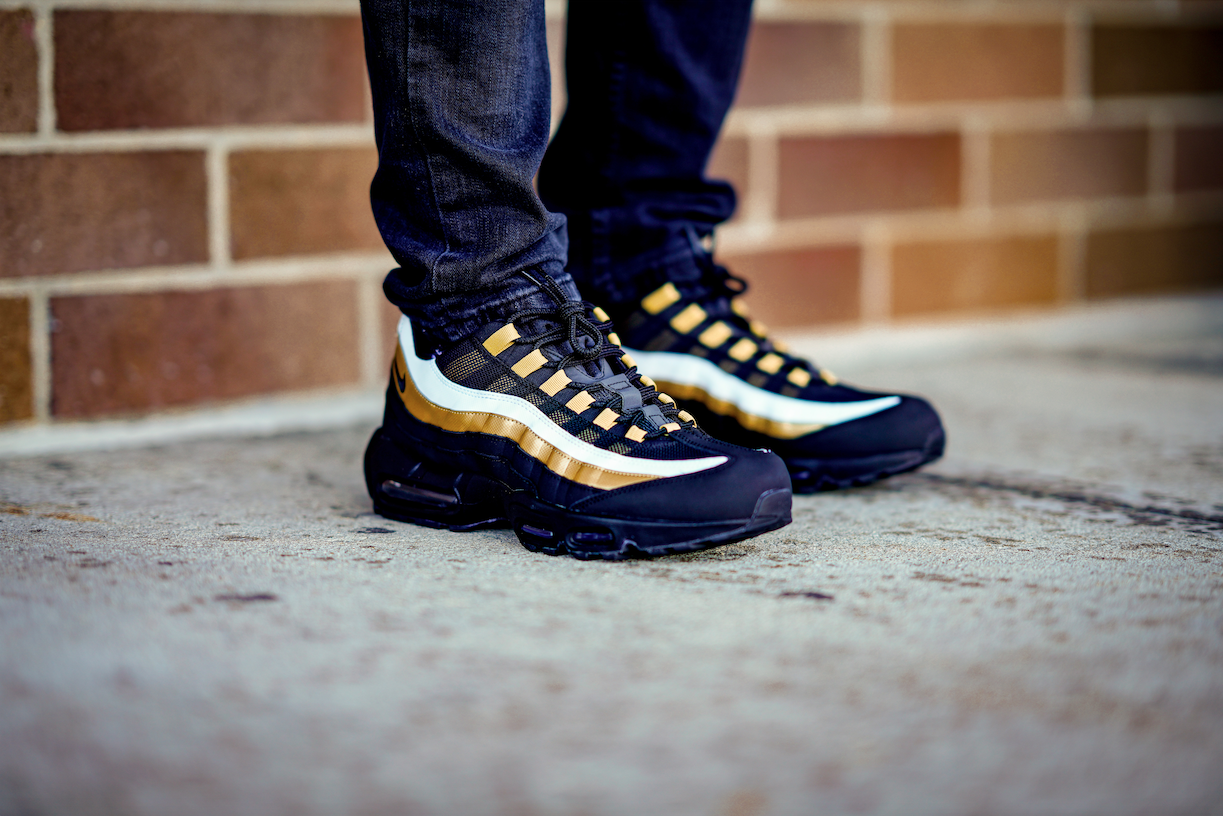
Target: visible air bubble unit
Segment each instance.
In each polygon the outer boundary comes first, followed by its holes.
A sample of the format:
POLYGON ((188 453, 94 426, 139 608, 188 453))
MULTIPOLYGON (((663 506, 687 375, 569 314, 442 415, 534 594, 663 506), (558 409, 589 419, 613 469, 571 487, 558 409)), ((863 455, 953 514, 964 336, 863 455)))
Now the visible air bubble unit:
POLYGON ((571 551, 584 552, 593 554, 619 550, 620 546, 615 535, 611 530, 605 528, 597 529, 575 530, 568 532, 567 538, 571 551))
POLYGON ((612 542, 615 538, 613 534, 610 530, 601 530, 597 531, 577 531, 571 532, 569 536, 570 540, 576 543, 587 544, 598 544, 612 542))
POLYGON ((564 540, 558 540, 557 536, 553 531, 519 521, 515 525, 518 538, 525 548, 533 552, 538 552, 550 555, 557 555, 566 551, 564 540))
POLYGON ((457 504, 459 500, 454 494, 449 495, 434 491, 401 483, 390 479, 381 482, 380 490, 389 497, 397 500, 418 502, 433 505, 439 507, 449 507, 457 504))
POLYGON ((440 466, 421 459, 417 451, 401 447, 380 430, 373 435, 366 451, 364 465, 367 488, 373 500, 375 512, 392 519, 454 530, 466 530, 503 524, 506 519, 503 501, 504 489, 502 485, 479 475, 440 466))

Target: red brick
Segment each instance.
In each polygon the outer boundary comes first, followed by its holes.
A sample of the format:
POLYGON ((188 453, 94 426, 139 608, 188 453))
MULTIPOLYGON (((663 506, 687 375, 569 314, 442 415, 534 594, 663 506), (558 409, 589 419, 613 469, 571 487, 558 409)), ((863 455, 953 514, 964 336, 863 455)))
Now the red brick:
POLYGON ((1053 237, 1040 236, 953 241, 925 241, 895 245, 892 254, 892 311, 896 316, 963 311, 976 311, 1056 302, 1057 294, 1058 241, 1053 237))
POLYGON ((1063 27, 1059 25, 982 23, 978 24, 899 24, 893 30, 892 67, 893 98, 899 102, 920 102, 1055 97, 1064 93, 1063 27))
POLYGON ((960 140, 956 133, 859 135, 781 139, 778 214, 786 218, 869 211, 884 211, 956 206, 960 199, 960 140))
POLYGON ((753 26, 748 42, 743 71, 736 101, 742 107, 773 105, 857 101, 862 95, 860 68, 860 33, 858 25, 826 22, 758 22, 753 26))
POLYGON ((206 185, 203 154, 191 151, 151 151, 126 153, 73 153, 0 156, 0 224, 0 277, 31 276, 91 270, 207 261, 206 185))
POLYGON ((1156 228, 1140 228, 1096 231, 1089 235, 1086 262, 1086 294, 1092 298, 1199 289, 1223 285, 1223 221, 1156 228))
POLYGON ((729 182, 736 191, 739 211, 748 192, 749 177, 748 156, 748 146, 745 139, 732 137, 720 139, 716 145, 706 170, 706 176, 711 179, 729 182))
POLYGON ((1092 92, 1099 97, 1134 95, 1216 93, 1223 90, 1223 26, 1216 24, 1201 27, 1096 25, 1092 33, 1092 92))
POLYGON ((27 10, 0 11, 0 132, 31 132, 37 129, 38 103, 38 55, 34 37, 34 16, 27 10))
POLYGON ((235 259, 355 250, 372 250, 384 247, 370 209, 369 186, 377 165, 377 154, 372 148, 247 151, 231 154, 229 168, 232 248, 235 259))
POLYGON ((1174 187, 1179 192, 1223 189, 1223 125, 1187 127, 1176 130, 1175 137, 1175 176, 1174 187))
POLYGON ((53 298, 53 414, 58 417, 91 417, 140 412, 276 392, 355 383, 359 375, 356 287, 350 280, 194 291, 53 298))
POLYGON ((72 10, 55 13, 55 92, 59 128, 70 131, 101 129, 162 128, 231 124, 354 122, 363 120, 366 104, 361 26, 357 16, 238 14, 72 10))
POLYGON ((26 298, 0 298, 0 424, 33 417, 33 393, 30 336, 30 304, 26 298))
POLYGON ((731 271, 748 281, 750 288, 745 298, 754 316, 772 326, 804 326, 857 320, 860 315, 860 249, 852 245, 831 246, 762 252, 728 257, 726 262, 731 271))
POLYGON ((992 138, 991 197, 996 203, 1009 203, 1048 199, 1082 198, 1143 195, 1147 186, 1148 141, 1145 129, 1094 129, 1055 131, 1037 131, 998 134, 992 138))

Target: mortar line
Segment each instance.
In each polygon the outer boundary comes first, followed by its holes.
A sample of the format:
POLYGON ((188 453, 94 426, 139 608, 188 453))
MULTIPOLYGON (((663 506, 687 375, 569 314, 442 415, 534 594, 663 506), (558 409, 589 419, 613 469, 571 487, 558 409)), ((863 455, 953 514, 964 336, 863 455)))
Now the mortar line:
POLYGON ((160 292, 205 289, 209 288, 289 283, 333 279, 362 279, 371 275, 384 273, 390 262, 389 255, 343 256, 332 255, 307 259, 297 258, 286 261, 239 262, 221 270, 207 263, 187 266, 101 271, 29 278, 0 279, 0 296, 24 296, 34 288, 44 292, 49 296, 160 292))
POLYGON ((384 296, 379 285, 381 278, 369 275, 362 278, 358 283, 358 311, 360 354, 361 358, 360 382, 367 387, 376 387, 384 374, 385 360, 383 360, 383 335, 380 320, 379 307, 384 296))
POLYGON ((1083 301, 1086 297, 1086 276, 1087 238, 1089 222, 1085 209, 1077 205, 1058 219, 1059 223, 1057 253, 1057 293, 1058 302, 1063 305, 1083 301))
POLYGON ((868 7, 862 14, 860 21, 861 28, 860 65, 862 88, 862 102, 866 107, 875 106, 888 107, 892 102, 891 74, 892 70, 891 49, 892 22, 888 11, 881 7, 868 7))
POLYGON ((45 423, 51 419, 51 402, 52 394, 51 371, 51 344, 50 333, 52 326, 49 310, 49 298, 45 290, 36 286, 27 290, 26 295, 29 300, 29 322, 32 393, 34 416, 36 422, 45 423))
MULTIPOLYGON (((859 18, 863 10, 885 9, 899 20, 926 20, 938 22, 997 20, 1007 23, 1039 22, 1059 19, 1067 0, 1031 0, 1021 3, 974 0, 965 3, 949 4, 944 0, 877 0, 873 3, 848 0, 815 3, 791 0, 758 0, 754 9, 758 18, 773 21, 848 21, 859 18)), ((1127 5, 1120 5, 1120 10, 1130 10, 1127 5)), ((1095 0, 1097 5, 1106 0, 1095 0)))
POLYGON ((1071 105, 1063 99, 977 103, 945 103, 879 106, 849 105, 810 106, 771 106, 731 111, 726 127, 727 135, 743 135, 756 123, 767 123, 781 135, 812 135, 843 132, 934 132, 957 128, 967 114, 997 129, 1047 130, 1082 124, 1090 120, 1093 124, 1121 126, 1145 125, 1152 107, 1157 105, 1182 123, 1211 123, 1223 121, 1223 94, 1197 97, 1160 97, 1156 99, 1122 99, 1071 105))
MULTIPOLYGON (((357 0, 193 0, 82 0, 0 0, 0 9, 30 7, 41 9, 61 8, 118 11, 139 11, 209 13, 299 15, 358 16, 361 10, 357 0)), ((545 10, 548 20, 563 19, 566 5, 562 0, 546 0, 545 10)))
MULTIPOLYGON (((356 15, 360 12, 357 0, 0 0, 0 9, 19 8, 81 8, 123 11, 136 10, 236 13, 356 15)), ((887 3, 877 2, 873 6, 884 6, 904 18, 946 21, 992 19, 1009 22, 1056 19, 1064 10, 1066 0, 1029 0, 1022 4, 994 1, 959 4, 949 7, 945 0, 893 0, 887 3)), ((844 21, 856 19, 862 12, 862 2, 791 2, 787 0, 759 0, 754 11, 757 18, 781 21, 831 20, 844 21)), ((1091 8, 1125 20, 1165 20, 1178 14, 1178 0, 1159 0, 1136 8, 1132 0, 1092 0, 1091 8)), ((565 6, 564 0, 546 0, 545 9, 548 19, 563 19, 565 6)))
POLYGON ((808 2, 792 3, 785 0, 758 0, 753 5, 753 15, 755 19, 773 22, 807 22, 811 21, 854 22, 861 18, 862 9, 860 3, 836 3, 830 2, 814 4, 808 2))
POLYGON ((1149 205, 1153 211, 1162 214, 1169 214, 1175 208, 1175 135, 1172 119, 1163 111, 1157 107, 1151 111, 1148 124, 1148 167, 1147 180, 1149 205))
POLYGON ((231 149, 284 149, 330 147, 368 147, 373 145, 372 123, 364 122, 326 125, 231 125, 208 128, 198 128, 103 131, 76 133, 51 132, 32 134, 0 134, 0 152, 9 153, 48 152, 132 151, 166 149, 205 149, 217 139, 225 139, 231 149))
POLYGON ((34 32, 38 59, 37 74, 38 94, 37 137, 47 138, 54 135, 57 125, 56 109, 54 91, 54 44, 53 15, 49 9, 37 7, 33 9, 34 19, 34 32))
POLYGON ((1091 74, 1090 59, 1091 15, 1086 9, 1075 7, 1068 7, 1065 12, 1063 20, 1064 30, 1063 46, 1064 50, 1064 84, 1063 95, 1066 103, 1072 111, 1083 117, 1090 115, 1092 104, 1091 74))
POLYGON ((732 224, 720 229, 719 243, 724 252, 739 254, 771 248, 793 248, 840 243, 856 240, 863 229, 873 223, 886 224, 891 239, 953 239, 966 236, 983 237, 1007 235, 1056 234, 1062 219, 1075 217, 1080 211, 1092 224, 1120 227, 1139 227, 1152 224, 1213 222, 1223 219, 1223 193, 1210 193, 1194 196, 1177 196, 1173 212, 1153 214, 1145 197, 1103 199, 1090 202, 1041 202, 990 208, 982 217, 957 209, 900 214, 860 216, 856 215, 785 220, 763 234, 752 225, 732 224))
POLYGON ((860 297, 860 320, 863 324, 872 325, 887 324, 890 320, 892 306, 891 265, 891 249, 892 239, 888 225, 881 221, 875 221, 866 225, 860 236, 861 255, 860 297))
POLYGON ((182 0, 0 0, 0 8, 19 7, 33 7, 46 10, 53 9, 81 9, 115 11, 141 11, 207 13, 237 13, 293 15, 304 14, 321 14, 335 16, 354 16, 359 14, 359 4, 354 0, 197 0, 193 2, 182 0))
POLYGON ((209 254, 212 267, 220 271, 230 268, 232 259, 228 167, 229 149, 222 139, 209 146, 205 154, 205 166, 207 185, 207 213, 209 254))
POLYGON ((962 126, 963 152, 961 164, 962 179, 961 184, 962 205, 970 216, 987 217, 990 207, 991 185, 992 135, 987 124, 978 117, 970 115, 966 117, 962 126))
POLYGON ((779 143, 775 132, 767 121, 748 129, 747 144, 748 189, 743 208, 744 222, 770 226, 776 221, 777 199, 779 192, 779 143))

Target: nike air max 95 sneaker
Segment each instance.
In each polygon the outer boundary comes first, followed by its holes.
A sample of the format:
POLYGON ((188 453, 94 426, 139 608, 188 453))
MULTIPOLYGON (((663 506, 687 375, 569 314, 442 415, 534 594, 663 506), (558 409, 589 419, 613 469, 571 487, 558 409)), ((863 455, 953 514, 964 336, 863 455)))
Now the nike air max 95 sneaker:
POLYGON ((810 492, 862 485, 921 466, 943 455, 945 435, 937 413, 926 401, 912 396, 861 391, 839 383, 832 374, 788 353, 783 345, 769 340, 763 326, 750 319, 739 297, 747 285, 705 256, 698 255, 699 279, 664 283, 637 302, 611 313, 627 350, 639 367, 694 415, 701 427, 714 437, 740 445, 774 450, 787 463, 795 492, 810 492))
POLYGON ((708 436, 668 396, 657 391, 613 342, 605 313, 544 287, 556 301, 556 309, 518 312, 507 321, 486 326, 437 355, 407 317, 401 318, 383 424, 371 439, 365 455, 365 479, 377 513, 389 518, 460 531, 509 522, 526 549, 547 554, 609 560, 685 552, 738 540, 786 525, 791 519, 791 485, 783 462, 772 453, 738 447, 708 436))

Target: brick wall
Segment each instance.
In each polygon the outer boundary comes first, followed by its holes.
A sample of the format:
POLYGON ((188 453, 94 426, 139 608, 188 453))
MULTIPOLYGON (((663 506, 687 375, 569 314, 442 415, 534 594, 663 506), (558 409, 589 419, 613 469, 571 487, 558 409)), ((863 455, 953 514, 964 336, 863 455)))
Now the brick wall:
POLYGON ((1219 286, 1223 277, 1223 3, 1128 0, 1109 2, 808 2, 761 6, 737 109, 732 115, 714 169, 735 180, 744 192, 738 219, 720 235, 724 254, 754 283, 758 309, 782 325, 945 316, 1022 307, 1048 307, 1084 299, 1219 286))
MULTIPOLYGON (((358 16, 354 0, 0 0, 0 424, 139 415, 278 393, 373 388, 383 381, 393 311, 382 302, 379 283, 389 264, 368 211, 367 187, 374 165, 358 16)), ((755 285, 750 296, 760 317, 784 327, 953 315, 1020 307, 1048 307, 1089 298, 1218 286, 1223 272, 1223 3, 1202 0, 760 0, 742 91, 711 169, 740 188, 741 211, 720 235, 720 254, 755 285)), ((563 6, 548 0, 554 47, 561 43, 563 6)))

